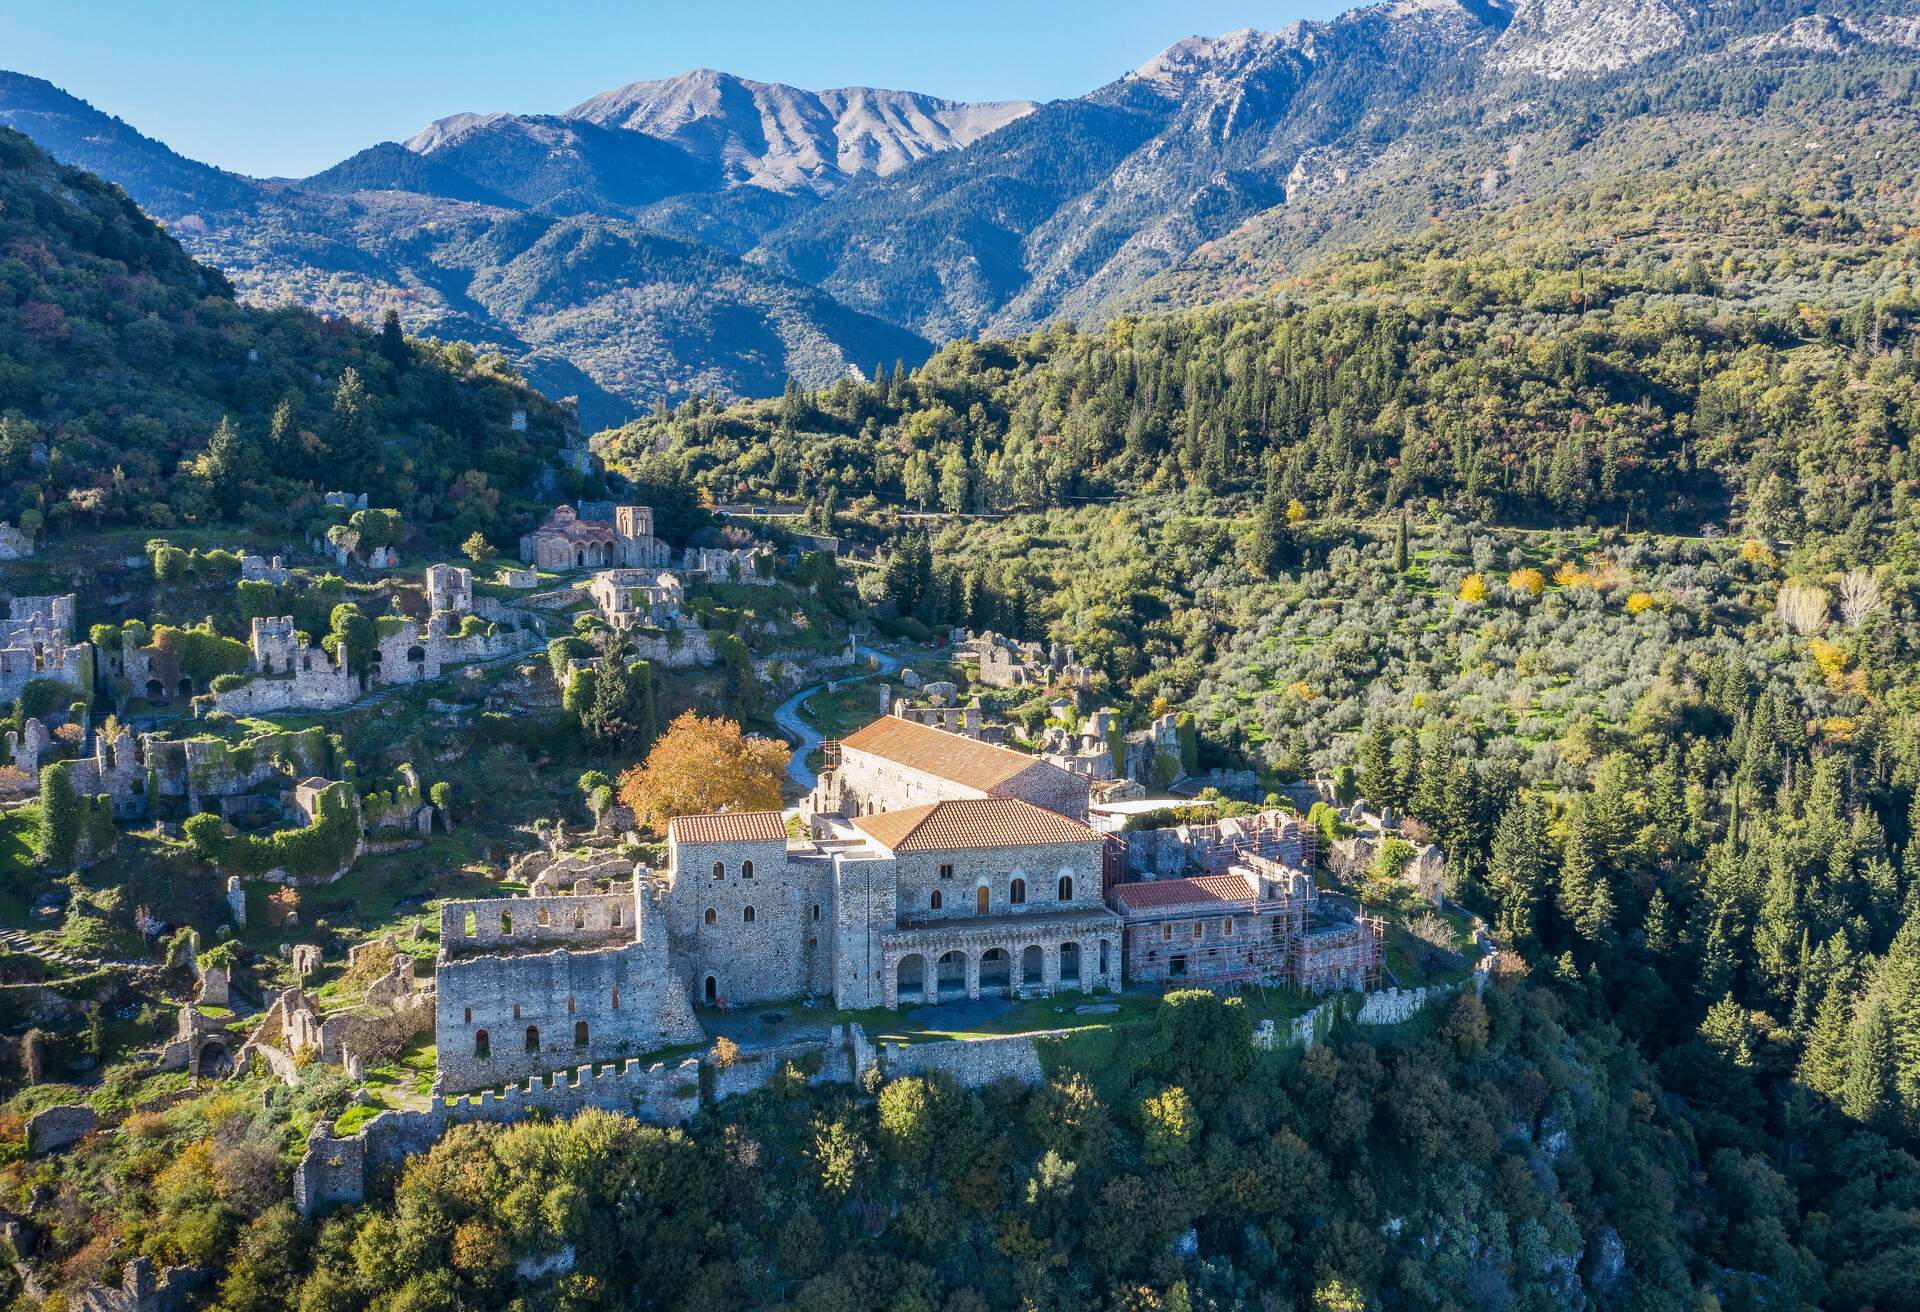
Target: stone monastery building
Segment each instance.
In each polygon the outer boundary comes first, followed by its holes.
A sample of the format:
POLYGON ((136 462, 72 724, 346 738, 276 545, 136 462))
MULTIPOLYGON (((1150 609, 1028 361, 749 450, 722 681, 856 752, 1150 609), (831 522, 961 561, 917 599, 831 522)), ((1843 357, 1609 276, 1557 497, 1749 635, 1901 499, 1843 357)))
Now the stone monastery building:
POLYGON ((780 812, 683 816, 670 822, 667 866, 603 893, 585 881, 574 893, 446 904, 442 911, 437 1047, 446 1088, 491 1086, 569 1065, 610 1060, 701 1037, 689 1002, 728 1007, 827 995, 840 1007, 896 1006, 956 998, 1119 987, 1122 921, 1102 900, 1109 841, 1084 824, 1087 781, 1034 758, 904 721, 886 720, 846 739, 830 789, 847 810, 816 814, 810 837, 791 838, 780 812))
POLYGON ((1119 844, 1087 826, 1089 778, 1032 756, 895 716, 882 718, 827 748, 827 766, 809 800, 810 832, 796 838, 779 811, 680 816, 669 823, 667 864, 604 891, 582 878, 570 893, 538 880, 533 896, 443 905, 435 1037, 445 1089, 487 1088, 565 1067, 620 1059, 704 1037, 693 1006, 743 1007, 813 996, 850 1009, 1120 988, 1124 971, 1137 978, 1221 983, 1286 979, 1325 988, 1364 986, 1377 968, 1378 924, 1338 921, 1318 928, 1312 877, 1256 850, 1202 879, 1119 885, 1119 844))

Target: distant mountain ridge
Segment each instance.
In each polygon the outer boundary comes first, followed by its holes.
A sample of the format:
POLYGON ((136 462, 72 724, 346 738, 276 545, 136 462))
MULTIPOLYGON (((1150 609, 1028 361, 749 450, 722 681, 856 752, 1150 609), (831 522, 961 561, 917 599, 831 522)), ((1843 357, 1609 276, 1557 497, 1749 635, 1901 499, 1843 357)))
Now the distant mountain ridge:
POLYGON ((42 82, 0 75, 0 119, 127 188, 199 255, 230 269, 243 294, 367 317, 395 303, 412 330, 467 337, 517 359, 541 385, 579 393, 589 423, 696 390, 750 395, 778 389, 788 375, 811 387, 882 360, 922 358, 932 342, 1269 292, 1320 259, 1361 242, 1405 241, 1572 190, 1683 183, 1731 189, 1792 177, 1798 194, 1886 208, 1911 192, 1914 52, 1920 49, 1920 0, 1388 0, 1322 20, 1183 39, 1110 84, 1069 100, 968 105, 913 93, 857 88, 813 92, 704 69, 609 90, 553 115, 466 113, 443 117, 402 143, 380 143, 306 180, 262 182, 195 165, 42 82), (1858 138, 1854 164, 1809 175, 1807 141, 1858 138))

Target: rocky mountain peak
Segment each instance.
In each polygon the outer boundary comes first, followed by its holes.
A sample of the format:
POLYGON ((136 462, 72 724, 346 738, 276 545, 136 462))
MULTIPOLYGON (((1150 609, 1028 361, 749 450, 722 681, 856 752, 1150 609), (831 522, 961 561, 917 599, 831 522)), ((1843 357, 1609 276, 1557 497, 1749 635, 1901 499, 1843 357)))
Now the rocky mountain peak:
POLYGON ((1677 0, 1520 0, 1506 29, 1495 46, 1489 63, 1499 72, 1557 80, 1571 76, 1613 71, 1635 65, 1678 46, 1688 34, 1694 10, 1677 0))

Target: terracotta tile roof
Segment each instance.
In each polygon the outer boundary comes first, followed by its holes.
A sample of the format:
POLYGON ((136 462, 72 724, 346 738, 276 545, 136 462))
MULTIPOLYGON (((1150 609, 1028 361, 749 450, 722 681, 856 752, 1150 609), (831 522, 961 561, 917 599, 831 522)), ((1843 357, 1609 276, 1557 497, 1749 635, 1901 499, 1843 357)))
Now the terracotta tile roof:
POLYGON ((686 843, 705 843, 785 840, 787 833, 783 814, 778 811, 760 811, 678 816, 669 821, 669 836, 676 841, 686 843))
POLYGON ((1083 824, 1019 799, 985 798, 940 802, 907 809, 851 818, 851 823, 893 852, 1099 842, 1102 836, 1083 824))
POLYGON ((895 716, 883 716, 842 739, 842 747, 864 751, 955 783, 987 792, 1042 761, 1037 757, 895 716))
POLYGON ((1202 912, 1225 910, 1228 903, 1246 903, 1255 900, 1255 891, 1246 878, 1231 873, 1190 878, 1134 882, 1118 884, 1111 890, 1122 912, 1163 911, 1188 908, 1202 912))

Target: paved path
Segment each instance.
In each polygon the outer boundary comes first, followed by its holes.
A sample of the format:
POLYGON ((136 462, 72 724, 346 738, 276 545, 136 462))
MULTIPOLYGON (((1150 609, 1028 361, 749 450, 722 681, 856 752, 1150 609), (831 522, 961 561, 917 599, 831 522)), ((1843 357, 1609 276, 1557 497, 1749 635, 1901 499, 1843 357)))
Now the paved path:
POLYGON ((811 791, 818 777, 806 764, 806 756, 824 741, 822 734, 803 719, 799 712, 803 703, 818 693, 900 669, 901 661, 877 650, 862 649, 855 645, 856 660, 870 656, 879 662, 879 668, 806 688, 794 694, 775 711, 773 718, 779 729, 796 744, 787 768, 788 778, 803 791, 811 791))

